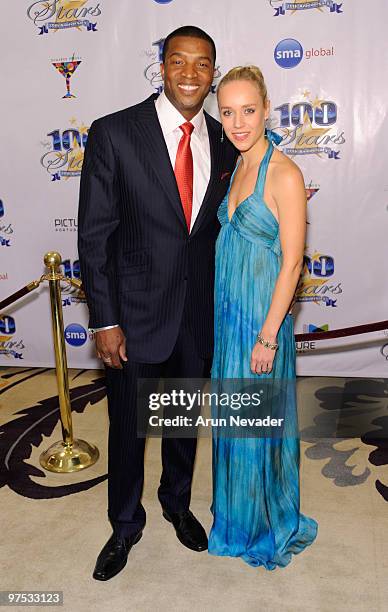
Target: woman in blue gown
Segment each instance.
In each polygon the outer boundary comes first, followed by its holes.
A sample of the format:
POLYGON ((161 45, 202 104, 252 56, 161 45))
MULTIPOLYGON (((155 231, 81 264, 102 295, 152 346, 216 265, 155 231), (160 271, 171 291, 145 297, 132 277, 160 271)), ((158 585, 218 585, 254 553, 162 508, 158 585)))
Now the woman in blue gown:
POLYGON ((299 442, 297 426, 295 383, 295 347, 293 321, 290 311, 303 262, 306 225, 306 198, 303 178, 297 166, 272 145, 279 136, 265 130, 265 122, 269 115, 269 103, 262 73, 256 66, 234 68, 221 80, 218 91, 218 104, 225 134, 241 153, 230 182, 229 190, 220 206, 218 214, 221 228, 216 247, 215 310, 215 349, 212 370, 213 381, 240 380, 242 388, 248 379, 255 379, 267 384, 287 381, 286 402, 282 407, 271 405, 271 413, 284 412, 283 433, 248 437, 213 433, 213 524, 209 538, 209 554, 239 557, 252 566, 262 566, 270 570, 289 564, 292 555, 300 552, 316 538, 317 522, 300 513, 299 480, 299 442))

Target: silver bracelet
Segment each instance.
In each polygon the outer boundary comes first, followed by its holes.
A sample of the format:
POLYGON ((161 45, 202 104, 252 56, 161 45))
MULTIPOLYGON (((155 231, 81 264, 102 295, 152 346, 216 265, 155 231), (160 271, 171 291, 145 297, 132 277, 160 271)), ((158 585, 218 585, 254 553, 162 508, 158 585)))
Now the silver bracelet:
POLYGON ((261 344, 266 348, 271 348, 269 349, 275 350, 279 347, 278 343, 271 343, 268 341, 264 340, 264 339, 259 332, 257 335, 257 341, 261 344))

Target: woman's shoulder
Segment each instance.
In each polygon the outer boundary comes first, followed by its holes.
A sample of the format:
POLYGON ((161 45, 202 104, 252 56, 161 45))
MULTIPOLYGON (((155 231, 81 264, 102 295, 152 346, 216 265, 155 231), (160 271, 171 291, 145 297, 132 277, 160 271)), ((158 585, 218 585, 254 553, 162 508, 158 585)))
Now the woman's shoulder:
POLYGON ((303 176, 301 171, 297 164, 282 152, 277 149, 275 149, 272 156, 270 166, 271 164, 271 172, 274 185, 286 187, 290 187, 303 181, 303 176))

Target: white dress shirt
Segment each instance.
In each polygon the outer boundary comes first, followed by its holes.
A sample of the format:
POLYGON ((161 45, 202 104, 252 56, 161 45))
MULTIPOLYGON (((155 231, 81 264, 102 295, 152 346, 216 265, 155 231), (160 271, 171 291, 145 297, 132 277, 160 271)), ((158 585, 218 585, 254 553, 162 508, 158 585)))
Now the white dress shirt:
MULTIPOLYGON (((203 109, 189 121, 195 126, 191 136, 191 147, 193 159, 193 194, 192 211, 190 231, 191 231, 199 212, 209 183, 211 168, 210 147, 207 127, 203 109)), ((161 127, 168 151, 172 167, 174 170, 178 146, 184 132, 178 127, 187 121, 173 105, 168 99, 163 91, 155 102, 155 106, 159 122, 161 127)))
MULTIPOLYGON (((195 126, 191 136, 191 147, 193 159, 193 194, 192 211, 190 231, 191 231, 199 212, 210 180, 211 166, 210 146, 207 127, 203 109, 189 121, 195 126)), ((156 110, 168 151, 172 167, 174 170, 178 146, 183 133, 179 126, 187 121, 173 105, 168 99, 163 91, 156 100, 155 105, 156 110)), ((89 330, 92 332, 100 331, 118 327, 118 325, 112 325, 89 330)))

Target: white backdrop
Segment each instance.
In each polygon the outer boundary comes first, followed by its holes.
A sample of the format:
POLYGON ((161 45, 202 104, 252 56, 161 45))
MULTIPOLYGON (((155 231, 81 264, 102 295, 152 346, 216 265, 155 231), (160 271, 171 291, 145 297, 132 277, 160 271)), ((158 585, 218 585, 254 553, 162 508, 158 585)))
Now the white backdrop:
MULTIPOLYGON (((309 197, 306 263, 295 309, 297 332, 330 329, 387 319, 387 240, 388 176, 384 166, 388 155, 386 98, 387 94, 388 43, 386 33, 387 8, 384 0, 303 1, 235 0, 141 0, 51 0, 47 1, 17 0, 2 7, 0 29, 1 82, 0 293, 1 299, 42 274, 44 252, 55 249, 63 255, 65 274, 77 277, 76 222, 80 171, 88 129, 93 119, 143 100, 160 87, 159 59, 163 37, 180 25, 195 24, 209 32, 217 43, 217 79, 234 65, 252 63, 260 66, 266 78, 272 106, 272 127, 285 138, 280 146, 303 170, 309 197), (70 93, 76 97, 66 97, 66 80, 53 63, 80 62, 70 80, 70 93)), ((9 308, 0 322, 0 365, 47 366, 54 365, 47 286, 9 308)), ((388 337, 382 332, 341 340, 299 344, 298 375, 387 376, 388 337)), ((87 308, 74 293, 63 294, 69 366, 75 367, 98 367, 87 331, 87 308)), ((212 114, 217 114, 214 92, 205 104, 212 114)))

